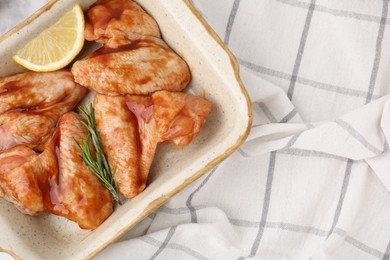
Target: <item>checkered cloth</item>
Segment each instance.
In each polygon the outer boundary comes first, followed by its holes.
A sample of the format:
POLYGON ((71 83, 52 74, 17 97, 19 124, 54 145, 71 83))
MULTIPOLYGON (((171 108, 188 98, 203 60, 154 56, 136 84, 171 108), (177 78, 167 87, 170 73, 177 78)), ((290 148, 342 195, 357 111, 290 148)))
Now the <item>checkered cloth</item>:
POLYGON ((237 152, 202 178, 174 197, 169 202, 127 234, 123 239, 100 254, 96 259, 251 259, 390 259, 390 155, 388 143, 390 139, 390 109, 389 105, 390 81, 390 36, 388 16, 389 0, 335 0, 198 0, 193 3, 237 57, 241 65, 241 75, 253 101, 254 123, 248 140, 237 152))
POLYGON ((389 0, 373 0, 194 0, 195 5, 237 57, 241 65, 241 75, 253 101, 254 123, 248 140, 237 152, 210 172, 174 197, 123 237, 121 241, 104 250, 96 259, 335 259, 390 259, 390 155, 388 143, 390 139, 390 106, 389 102, 390 84, 390 36, 388 14, 389 0))

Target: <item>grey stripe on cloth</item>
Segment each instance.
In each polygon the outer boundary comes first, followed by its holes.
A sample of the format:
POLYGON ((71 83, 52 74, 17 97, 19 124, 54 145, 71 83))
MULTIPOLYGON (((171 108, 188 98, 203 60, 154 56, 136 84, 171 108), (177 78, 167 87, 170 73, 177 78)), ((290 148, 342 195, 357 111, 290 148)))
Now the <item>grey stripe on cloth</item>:
MULTIPOLYGON (((191 212, 190 211, 189 208, 185 207, 175 208, 171 208, 167 206, 164 205, 160 207, 158 211, 163 213, 177 215, 187 214, 191 212)), ((199 206, 194 206, 192 207, 196 210, 200 210, 206 208, 208 208, 208 206, 202 205, 197 205, 199 206)))
POLYGON ((376 155, 382 154, 383 151, 382 150, 375 147, 366 140, 364 136, 359 133, 359 132, 346 122, 344 120, 340 119, 336 119, 334 122, 346 131, 352 136, 361 144, 368 150, 375 154, 376 155))
POLYGON ((347 162, 346 168, 343 181, 339 199, 338 202, 335 212, 335 213, 332 225, 330 230, 327 236, 327 238, 332 234, 338 222, 340 216, 344 201, 346 193, 348 188, 353 162, 350 158, 347 162))
POLYGON ((157 214, 156 212, 153 212, 146 217, 150 219, 153 221, 157 214))
POLYGON ((287 149, 293 146, 299 138, 304 131, 301 132, 292 136, 284 148, 282 148, 282 150, 285 149, 287 149))
MULTIPOLYGON (((358 97, 366 99, 367 92, 362 91, 333 85, 316 81, 302 77, 296 76, 296 82, 308 86, 319 89, 344 95, 358 97)), ((285 80, 290 80, 293 76, 287 73, 278 71, 258 65, 252 63, 248 61, 242 59, 238 59, 240 63, 243 67, 248 69, 257 73, 263 74, 271 76, 285 80)), ((378 98, 379 96, 374 95, 375 98, 378 98)))
POLYGON ((316 0, 310 0, 310 4, 306 18, 298 50, 293 69, 292 77, 291 78, 289 87, 287 93, 288 97, 291 101, 293 96, 296 82, 298 73, 299 73, 300 66, 302 59, 310 26, 315 7, 316 0))
POLYGON ((258 231, 254 241, 251 248, 251 250, 249 256, 237 258, 240 259, 251 258, 255 256, 257 252, 261 242, 263 235, 265 227, 265 223, 267 222, 267 218, 270 205, 271 194, 272 190, 273 177, 275 169, 276 153, 277 152, 271 152, 268 170, 266 185, 263 205, 261 217, 261 219, 258 226, 258 231))
MULTIPOLYGON (((304 131, 301 132, 292 136, 284 148, 282 148, 282 150, 290 148, 294 145, 299 138, 304 132, 304 131)), ((314 128, 314 126, 312 124, 308 123, 306 123, 306 126, 308 130, 314 128)))
POLYGON ((303 157, 315 157, 324 158, 335 159, 341 161, 347 161, 347 158, 346 158, 339 156, 321 152, 303 149, 297 148, 287 148, 289 149, 278 150, 278 154, 285 154, 303 157))
MULTIPOLYGON (((340 10, 331 8, 321 5, 317 4, 316 7, 316 11, 330 14, 336 16, 366 21, 370 22, 381 23, 381 17, 379 16, 369 15, 350 11, 340 10)), ((292 6, 306 9, 309 8, 310 4, 308 3, 296 0, 276 0, 276 1, 292 6)), ((390 24, 387 20, 386 24, 390 24)))
POLYGON ((267 107, 265 103, 261 102, 254 102, 254 104, 256 104, 263 112, 267 118, 271 123, 276 123, 277 121, 277 120, 273 114, 268 107, 267 107))
POLYGON ((260 223, 257 221, 252 221, 241 219, 239 219, 229 218, 229 222, 233 225, 241 227, 245 227, 250 228, 258 227, 260 223))
MULTIPOLYGON (((296 232, 307 233, 319 236, 325 237, 328 233, 328 231, 319 229, 314 227, 306 226, 302 226, 289 223, 279 222, 265 222, 265 228, 279 229, 296 232)), ((235 226, 249 228, 255 228, 260 226, 260 222, 256 221, 252 221, 241 219, 232 218, 228 218, 230 223, 235 226)), ((170 208, 166 206, 162 206, 158 211, 169 214, 176 215, 188 214, 189 212, 188 208, 170 208)), ((196 209, 198 210, 203 209, 208 207, 203 205, 204 206, 197 206, 196 209)))
POLYGON ((318 236, 322 237, 326 236, 327 232, 327 231, 316 228, 315 227, 303 226, 288 223, 276 222, 267 222, 265 226, 267 228, 272 228, 290 231, 295 232, 312 234, 318 236))
POLYGON ((286 123, 292 119, 294 117, 295 117, 296 114, 297 116, 297 112, 295 108, 284 117, 278 122, 281 123, 286 123))
MULTIPOLYGON (((303 226, 290 223, 280 222, 267 222, 264 224, 264 228, 271 229, 277 229, 294 232, 311 234, 317 236, 322 237, 326 237, 329 233, 329 231, 309 226, 303 226)), ((359 249, 365 252, 372 252, 368 253, 378 258, 387 257, 390 252, 390 242, 385 253, 382 252, 367 245, 362 242, 355 239, 350 236, 343 230, 339 228, 334 228, 333 234, 335 234, 343 238, 346 242, 359 249)), ((230 223, 235 226, 247 228, 258 228, 261 222, 257 221, 253 221, 241 219, 229 218, 230 223)), ((189 214, 189 208, 168 208, 166 205, 160 208, 162 212, 169 214, 177 215, 184 214, 189 214)), ((196 209, 200 209, 207 208, 207 206, 197 206, 196 209)), ((154 246, 159 246, 163 243, 159 242, 154 246)), ((173 244, 171 243, 167 245, 167 249, 173 244)))
POLYGON ((335 228, 334 233, 339 235, 340 237, 344 239, 344 241, 365 252, 373 256, 381 259, 383 257, 384 253, 367 245, 349 236, 345 231, 338 228, 335 228))
MULTIPOLYGON (((292 119, 297 113, 296 109, 294 108, 285 116, 279 121, 276 118, 271 111, 264 102, 254 102, 253 104, 257 105, 263 112, 267 118, 270 122, 271 123, 286 123, 292 119)), ((256 124, 252 126, 252 128, 257 127, 262 125, 264 124, 256 124)))
MULTIPOLYGON (((292 136, 286 145, 286 146, 281 149, 282 151, 290 148, 294 145, 299 138, 304 132, 304 131, 301 132, 292 136)), ((242 156, 247 158, 252 157, 240 148, 238 150, 242 156)), ((254 128, 262 125, 263 124, 260 124, 252 126, 252 128, 254 128)))
POLYGON ((201 190, 208 181, 210 178, 218 168, 218 166, 216 166, 208 175, 202 182, 199 186, 199 187, 194 190, 189 196, 186 202, 186 205, 190 211, 191 217, 191 221, 192 223, 196 223, 197 222, 197 218, 196 209, 192 206, 192 202, 193 198, 197 192, 198 193, 201 190))
POLYGON ((250 155, 246 153, 243 149, 240 148, 237 150, 243 157, 248 158, 250 157, 250 155))
POLYGON ((224 42, 227 46, 229 44, 230 38, 231 33, 236 15, 239 8, 240 2, 240 0, 234 0, 234 2, 230 14, 225 32, 224 42))
MULTIPOLYGON (((314 227, 306 226, 302 226, 289 223, 279 222, 266 222, 265 227, 266 228, 274 229, 278 229, 295 232, 312 234, 318 236, 324 237, 326 236, 328 232, 326 230, 322 230, 314 227)), ((235 219, 229 218, 231 224, 241 227, 251 227, 249 228, 257 227, 259 226, 259 222, 250 221, 238 219, 235 219)))
POLYGON ((390 240, 387 246, 386 250, 383 256, 382 260, 389 260, 390 258, 390 240))
POLYGON ((368 93, 366 99, 366 104, 370 102, 372 98, 377 78, 380 62, 382 50, 382 45, 386 22, 387 20, 389 0, 383 0, 382 15, 377 38, 376 43, 375 56, 371 75, 369 84, 368 93))
MULTIPOLYGON (((295 224, 280 222, 265 222, 265 228, 270 228, 286 230, 296 232, 308 233, 316 235, 325 237, 328 233, 328 231, 319 229, 314 227, 295 225, 295 224)), ((248 228, 252 228, 259 227, 260 222, 256 221, 252 221, 241 219, 232 218, 228 218, 230 223, 236 226, 248 228)), ((168 214, 177 215, 188 214, 189 212, 188 208, 170 208, 166 206, 162 206, 158 211, 168 214)), ((199 210, 209 207, 204 205, 194 207, 199 210)))
MULTIPOLYGON (((200 260, 207 260, 209 259, 198 252, 192 249, 182 245, 180 245, 176 243, 171 243, 167 245, 166 248, 171 249, 177 250, 185 253, 188 254, 188 255, 200 260)), ((163 243, 158 240, 148 236, 144 237, 138 238, 142 241, 148 244, 156 247, 160 247, 163 243)))
POLYGON ((389 149, 389 144, 385 138, 384 146, 383 147, 383 151, 385 151, 389 149))
POLYGON ((153 256, 149 259, 151 260, 156 259, 156 258, 167 246, 170 240, 174 234, 176 230, 177 226, 172 226, 168 231, 167 235, 165 239, 153 256))
MULTIPOLYGON (((325 237, 328 233, 328 231, 319 229, 314 227, 304 226, 281 222, 265 222, 265 228, 269 228, 286 230, 296 232, 308 233, 316 235, 325 237)), ((232 218, 228 218, 230 223, 235 226, 249 228, 255 228, 260 226, 260 222, 256 221, 252 221, 241 219, 232 218)), ((189 214, 189 208, 170 208, 166 206, 162 206, 159 210, 159 212, 175 215, 189 214)), ((204 205, 194 207, 199 210, 209 207, 204 205)))

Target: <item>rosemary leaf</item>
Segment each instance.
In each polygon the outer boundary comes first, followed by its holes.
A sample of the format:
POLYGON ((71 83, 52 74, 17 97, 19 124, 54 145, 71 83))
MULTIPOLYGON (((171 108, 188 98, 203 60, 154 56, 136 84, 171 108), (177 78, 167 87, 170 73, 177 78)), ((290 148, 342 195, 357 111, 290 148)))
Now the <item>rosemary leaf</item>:
POLYGON ((121 205, 120 196, 117 183, 114 179, 115 172, 116 171, 112 172, 108 161, 104 153, 100 135, 99 135, 96 124, 94 109, 91 103, 89 109, 83 106, 79 108, 80 111, 85 120, 80 122, 86 127, 88 133, 87 140, 81 140, 79 143, 74 137, 74 140, 81 151, 81 158, 95 175, 96 175, 101 182, 104 187, 110 191, 113 196, 115 202, 121 205), (93 149, 89 146, 91 142, 93 149), (95 153, 91 152, 95 150, 95 153))

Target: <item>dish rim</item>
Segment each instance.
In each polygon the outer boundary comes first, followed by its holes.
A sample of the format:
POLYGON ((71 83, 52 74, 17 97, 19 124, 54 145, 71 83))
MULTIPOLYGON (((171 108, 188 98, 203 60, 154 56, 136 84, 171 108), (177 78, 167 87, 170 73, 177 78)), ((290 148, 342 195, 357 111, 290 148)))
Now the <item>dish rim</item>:
MULTIPOLYGON (((190 0, 181 0, 189 9, 197 20, 200 22, 207 32, 226 53, 228 55, 236 80, 245 99, 247 105, 248 115, 248 123, 244 133, 237 138, 236 142, 217 157, 209 162, 206 166, 196 172, 189 178, 188 178, 181 184, 174 189, 170 191, 164 196, 158 198, 151 202, 145 210, 131 223, 125 226, 110 239, 101 244, 100 246, 86 255, 85 258, 90 259, 95 256, 117 240, 125 233, 144 219, 150 214, 160 207, 177 193, 182 190, 190 184, 201 177, 210 170, 230 156, 233 152, 237 150, 242 143, 246 140, 250 132, 253 120, 252 104, 248 93, 240 77, 240 69, 239 64, 236 58, 217 34, 196 9, 190 0)), ((49 9, 60 0, 51 0, 35 12, 30 16, 0 37, 0 43, 28 25, 42 14, 49 10, 49 9)), ((14 252, 0 247, 0 252, 4 252, 10 255, 16 259, 22 259, 14 252)))

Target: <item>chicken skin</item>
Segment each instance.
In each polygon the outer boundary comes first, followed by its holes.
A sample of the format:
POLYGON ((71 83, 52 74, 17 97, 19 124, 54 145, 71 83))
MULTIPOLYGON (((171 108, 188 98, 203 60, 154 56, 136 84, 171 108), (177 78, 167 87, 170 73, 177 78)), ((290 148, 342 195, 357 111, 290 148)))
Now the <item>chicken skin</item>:
POLYGON ((124 95, 128 94, 139 95, 147 95, 159 90, 182 91, 190 81, 190 72, 187 65, 160 37, 159 29, 155 20, 151 17, 137 4, 131 0, 104 0, 97 2, 88 12, 85 33, 86 40, 94 40, 105 45, 87 57, 74 63, 71 70, 76 82, 101 94, 112 95, 124 95))
POLYGON ((23 145, 19 145, 12 148, 3 153, 0 154, 0 196, 13 203, 19 211, 25 214, 33 215, 37 215, 44 212, 44 208, 41 190, 40 189, 36 177, 32 171, 22 171, 19 167, 32 161, 38 157, 35 151, 23 145))
POLYGON ((81 152, 75 142, 87 139, 87 129, 80 123, 81 117, 72 112, 62 116, 55 131, 52 136, 48 145, 44 152, 38 155, 28 147, 22 146, 17 146, 8 150, 0 155, 0 195, 14 204, 21 212, 31 215, 37 215, 44 212, 48 212, 65 217, 78 223, 82 229, 93 229, 100 225, 113 211, 113 203, 111 194, 101 184, 99 180, 90 170, 80 157, 81 152))
POLYGON ((160 32, 156 21, 149 15, 137 4, 131 0, 105 0, 101 1, 98 1, 87 11, 86 16, 85 39, 89 41, 94 41, 105 44, 108 39, 119 37, 126 35, 128 36, 132 34, 138 35, 160 37, 160 32))
POLYGON ((43 194, 43 199, 46 210, 51 213, 65 217, 78 223, 81 228, 86 229, 94 229, 100 225, 113 211, 113 200, 111 195, 107 189, 103 187, 100 181, 80 158, 81 152, 75 141, 80 142, 87 139, 87 131, 80 121, 82 117, 72 112, 62 115, 59 121, 56 129, 46 149, 41 155, 43 161, 50 161, 50 165, 55 167, 45 171, 40 171, 36 173, 39 184, 43 194))
POLYGON ((71 73, 67 71, 61 71, 52 73, 24 73, 0 79, 0 112, 0 147, 0 153, 17 145, 22 144, 38 151, 42 151, 53 131, 60 116, 73 109, 85 95, 87 90, 74 82, 71 73))
POLYGON ((190 80, 190 72, 186 63, 171 49, 161 39, 153 37, 142 37, 131 42, 123 38, 113 39, 100 49, 94 53, 82 60, 75 62, 71 70, 74 76, 76 82, 101 94, 116 95, 134 94, 137 95, 147 95, 159 90, 180 91, 186 87, 190 80))
POLYGON ((116 96, 96 95, 94 102, 96 113, 97 126, 102 139, 103 147, 112 168, 116 169, 116 177, 120 191, 125 197, 130 198, 141 192, 145 187, 148 175, 158 142, 171 141, 182 147, 187 146, 200 131, 212 107, 209 102, 202 98, 178 92, 159 91, 150 96, 116 96), (126 137, 123 141, 117 136, 126 137))
POLYGON ((22 73, 2 78, 0 78, 0 114, 12 110, 33 110, 42 107, 47 107, 56 103, 66 97, 75 89, 80 87, 74 81, 72 74, 68 71, 64 70, 47 73, 40 73, 32 72, 22 73))
POLYGON ((137 119, 132 113, 129 113, 125 102, 117 102, 124 98, 116 99, 112 97, 99 94, 95 96, 94 102, 96 122, 103 144, 104 150, 111 167, 116 170, 114 178, 118 184, 119 192, 128 198, 133 197, 142 191, 145 187, 146 181, 140 174, 140 148, 137 119))

